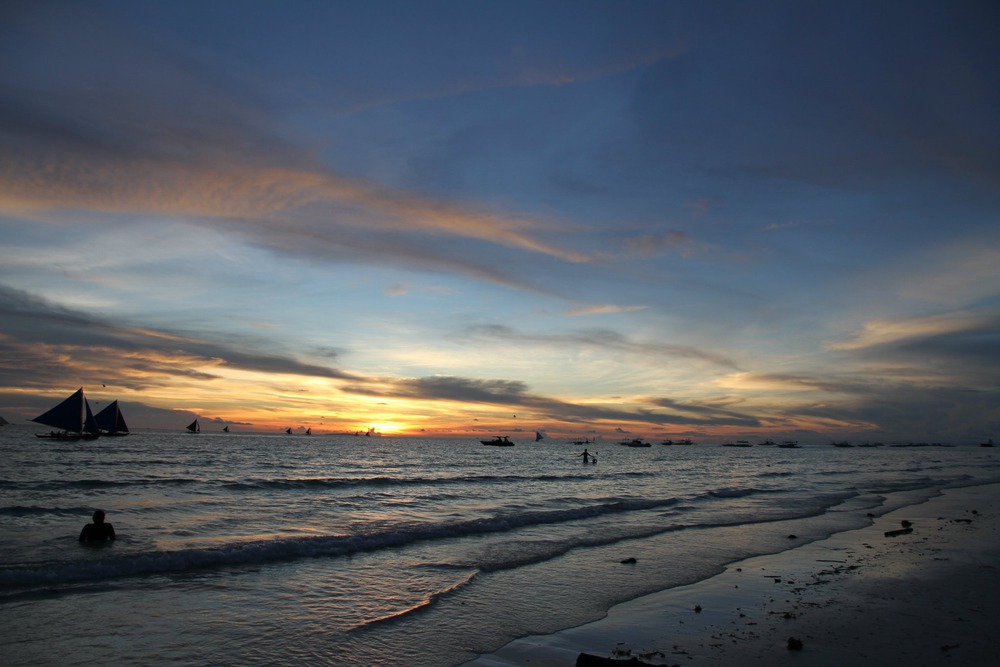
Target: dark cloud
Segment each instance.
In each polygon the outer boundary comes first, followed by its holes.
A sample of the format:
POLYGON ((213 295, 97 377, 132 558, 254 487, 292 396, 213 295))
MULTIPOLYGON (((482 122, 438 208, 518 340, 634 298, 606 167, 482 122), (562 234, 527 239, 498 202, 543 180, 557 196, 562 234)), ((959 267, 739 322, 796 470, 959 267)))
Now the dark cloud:
POLYGON ((674 424, 683 425, 760 427, 762 423, 760 419, 715 406, 681 402, 667 398, 658 398, 650 401, 654 404, 675 411, 670 417, 670 423, 674 424))
MULTIPOLYGON (((115 376, 124 385, 151 381, 147 373, 158 374, 162 377, 181 376, 211 379, 210 375, 185 367, 186 362, 213 360, 218 364, 246 370, 270 373, 285 373, 336 379, 354 379, 353 375, 328 367, 305 363, 289 357, 253 350, 268 345, 266 341, 245 339, 234 341, 230 335, 225 341, 178 332, 158 331, 115 323, 71 309, 51 304, 28 293, 0 285, 0 312, 4 312, 2 345, 5 359, 17 359, 19 368, 2 365, 0 369, 6 377, 0 378, 1 384, 31 384, 35 386, 49 386, 69 382, 68 374, 90 373, 98 359, 104 361, 102 372, 115 376), (170 364, 162 359, 173 359, 170 364)), ((84 383, 85 379, 78 376, 69 384, 84 383)))
MULTIPOLYGON (((458 377, 444 376, 379 382, 364 386, 352 385, 343 387, 343 391, 366 396, 431 401, 451 401, 531 410, 543 419, 571 423, 583 423, 597 421, 665 425, 727 425, 756 426, 760 424, 758 420, 727 411, 707 408, 683 410, 689 412, 703 412, 703 418, 643 409, 632 410, 596 405, 575 404, 530 393, 525 383, 518 381, 494 380, 478 380, 458 377)), ((651 404, 662 403, 671 407, 679 405, 662 399, 651 404)))

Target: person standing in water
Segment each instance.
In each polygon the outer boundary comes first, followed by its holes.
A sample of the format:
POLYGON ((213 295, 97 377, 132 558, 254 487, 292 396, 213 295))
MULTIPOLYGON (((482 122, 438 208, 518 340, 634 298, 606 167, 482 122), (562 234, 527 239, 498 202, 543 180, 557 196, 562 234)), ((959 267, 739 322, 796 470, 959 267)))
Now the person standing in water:
POLYGON ((116 540, 116 535, 112 524, 105 522, 105 512, 102 510, 96 510, 93 515, 93 522, 84 526, 80 534, 79 539, 80 543, 91 542, 104 542, 116 540))
POLYGON ((582 453, 577 456, 583 456, 583 463, 586 464, 590 462, 590 458, 591 456, 586 448, 582 453))

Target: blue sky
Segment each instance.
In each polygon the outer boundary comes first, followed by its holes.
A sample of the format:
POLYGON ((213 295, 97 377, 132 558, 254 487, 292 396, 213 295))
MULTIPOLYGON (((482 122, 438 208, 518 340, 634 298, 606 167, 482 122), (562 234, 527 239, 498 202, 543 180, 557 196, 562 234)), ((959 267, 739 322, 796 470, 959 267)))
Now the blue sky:
POLYGON ((553 436, 604 436, 976 441, 1000 431, 1000 146, 999 9, 991 2, 180 2, 6 2, 0 10, 0 286, 0 415, 24 420, 82 385, 94 401, 120 400, 138 425, 172 427, 190 415, 262 429, 296 426, 332 431, 377 427, 385 433, 545 432, 553 436))

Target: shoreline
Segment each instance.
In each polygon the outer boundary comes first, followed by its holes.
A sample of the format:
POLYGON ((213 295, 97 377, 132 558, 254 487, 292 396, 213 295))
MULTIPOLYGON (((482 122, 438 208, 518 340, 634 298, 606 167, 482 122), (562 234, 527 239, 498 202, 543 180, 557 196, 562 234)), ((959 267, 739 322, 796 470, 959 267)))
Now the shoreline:
POLYGON ((627 664, 739 667, 808 663, 812 667, 828 665, 993 665, 1000 645, 995 627, 1000 611, 1000 484, 944 489, 942 494, 919 504, 899 508, 873 520, 873 524, 774 554, 754 557, 727 565, 724 572, 700 582, 655 593, 613 607, 605 618, 548 635, 531 636, 515 640, 495 652, 464 663, 471 667, 572 666, 582 653, 627 664), (910 533, 885 535, 905 528, 910 523, 910 533), (790 637, 801 643, 801 648, 790 648, 790 637))

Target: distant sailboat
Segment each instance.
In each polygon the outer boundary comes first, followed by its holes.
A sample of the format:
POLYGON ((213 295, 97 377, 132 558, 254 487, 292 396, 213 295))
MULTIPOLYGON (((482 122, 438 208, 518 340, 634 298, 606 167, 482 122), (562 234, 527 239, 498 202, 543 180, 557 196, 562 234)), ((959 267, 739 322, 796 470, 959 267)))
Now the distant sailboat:
POLYGON ((306 429, 305 434, 308 435, 312 435, 311 428, 312 427, 310 427, 306 429))
POLYGON ((79 390, 50 410, 37 417, 30 420, 59 429, 48 434, 35 434, 40 438, 67 439, 93 439, 100 436, 100 431, 90 407, 84 395, 82 387, 79 390))
POLYGON ((118 401, 115 400, 99 412, 95 417, 97 425, 103 435, 112 436, 127 436, 130 432, 119 407, 118 401))
POLYGON ((289 428, 286 428, 285 433, 290 435, 291 433, 292 435, 292 431, 291 427, 287 427, 289 428))
POLYGON ((187 430, 192 433, 200 433, 200 426, 196 418, 193 422, 186 427, 187 430))
POLYGON ((536 430, 535 439, 536 442, 541 441, 544 437, 542 433, 536 430))
POLYGON ((229 426, 227 424, 222 430, 225 432, 230 432, 229 426))
POLYGON ((7 425, 10 423, 5 419, 2 417, 0 417, 0 427, 7 425))

